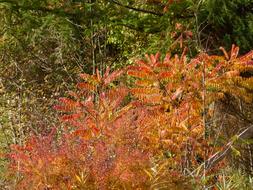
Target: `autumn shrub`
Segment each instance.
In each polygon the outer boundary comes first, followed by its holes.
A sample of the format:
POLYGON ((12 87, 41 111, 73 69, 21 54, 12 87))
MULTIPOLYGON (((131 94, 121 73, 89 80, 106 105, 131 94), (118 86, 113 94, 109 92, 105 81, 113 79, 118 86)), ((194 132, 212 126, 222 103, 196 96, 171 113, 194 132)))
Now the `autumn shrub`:
POLYGON ((253 99, 252 94, 246 92, 253 80, 244 81, 240 75, 241 71, 253 69, 252 56, 253 52, 237 58, 239 48, 234 46, 229 54, 223 49, 225 56, 212 56, 202 53, 192 60, 186 56, 186 50, 179 56, 170 57, 168 53, 162 61, 159 54, 147 56, 145 60, 137 60, 136 64, 123 69, 111 72, 109 67, 102 76, 98 69, 94 75, 84 74, 79 75, 83 81, 78 83, 76 92, 69 92, 69 97, 60 99, 55 109, 60 111, 62 115, 60 119, 65 127, 61 130, 55 129, 46 136, 31 136, 23 146, 12 145, 12 151, 9 155, 10 165, 8 175, 16 180, 15 189, 159 189, 174 186, 174 189, 191 189, 191 185, 184 182, 189 174, 197 178, 204 175, 208 175, 220 168, 214 165, 210 171, 191 173, 199 169, 204 161, 221 147, 212 145, 212 138, 208 133, 208 122, 213 116, 213 110, 212 103, 217 100, 223 98, 224 94, 229 93, 237 95, 249 102, 253 99), (126 85, 123 80, 131 76, 133 83, 126 85))

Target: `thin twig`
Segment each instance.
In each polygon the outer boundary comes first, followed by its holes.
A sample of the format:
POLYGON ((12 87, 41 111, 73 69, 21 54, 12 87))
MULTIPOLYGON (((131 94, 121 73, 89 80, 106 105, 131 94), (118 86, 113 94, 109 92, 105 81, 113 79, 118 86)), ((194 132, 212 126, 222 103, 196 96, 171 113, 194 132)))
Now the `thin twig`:
POLYGON ((245 140, 252 138, 253 138, 253 125, 250 125, 249 127, 245 129, 240 133, 237 135, 235 135, 236 139, 236 140, 234 139, 227 143, 224 148, 223 150, 219 151, 214 154, 207 160, 196 169, 192 172, 191 171, 191 175, 195 175, 193 174, 197 172, 202 168, 205 170, 208 170, 216 164, 218 163, 226 157, 231 150, 233 146, 233 145, 236 141, 240 139, 245 140))
POLYGON ((157 12, 156 12, 149 10, 138 8, 133 7, 128 5, 125 5, 115 0, 108 0, 111 2, 119 6, 129 9, 140 12, 144 13, 151 14, 158 16, 162 16, 165 14, 157 12))

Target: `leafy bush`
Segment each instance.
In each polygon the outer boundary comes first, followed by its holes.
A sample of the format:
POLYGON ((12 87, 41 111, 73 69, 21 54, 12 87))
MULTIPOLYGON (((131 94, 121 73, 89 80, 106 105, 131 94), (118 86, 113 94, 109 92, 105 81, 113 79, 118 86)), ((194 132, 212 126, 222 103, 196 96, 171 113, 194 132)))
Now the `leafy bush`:
MULTIPOLYGON (((253 52, 237 58, 239 48, 233 46, 230 55, 223 49, 225 56, 212 56, 202 53, 195 58, 188 60, 185 52, 180 56, 171 57, 168 53, 161 62, 159 54, 146 56, 146 60, 138 60, 135 65, 119 70, 110 72, 109 67, 102 77, 98 69, 94 75, 84 74, 79 75, 84 81, 77 83, 77 92, 69 92, 69 98, 60 98, 59 105, 54 107, 62 113, 61 120, 65 126, 62 130, 54 129, 47 136, 31 136, 23 146, 13 145, 12 151, 9 155, 10 162, 9 177, 13 177, 17 182, 14 188, 19 189, 146 189, 150 188, 156 189, 173 186, 177 188, 191 189, 191 185, 185 183, 186 175, 201 170, 203 163, 213 152, 220 148, 211 145, 212 139, 207 132, 207 121, 213 117, 211 103, 223 97, 224 93, 231 93, 239 96, 248 101, 252 101, 252 94, 246 92, 252 87, 252 80, 244 80, 240 75, 240 71, 253 70, 252 58, 253 52), (133 83, 125 86, 123 77, 133 77, 133 83)), ((219 169, 216 164, 207 172, 197 172, 196 178, 212 173, 219 169)))

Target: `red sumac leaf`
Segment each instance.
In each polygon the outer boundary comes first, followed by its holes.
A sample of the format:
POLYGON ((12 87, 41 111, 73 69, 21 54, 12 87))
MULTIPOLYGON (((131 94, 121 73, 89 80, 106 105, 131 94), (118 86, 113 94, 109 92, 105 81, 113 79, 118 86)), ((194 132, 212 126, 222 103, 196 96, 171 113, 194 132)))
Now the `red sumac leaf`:
POLYGON ((91 75, 84 73, 79 75, 83 80, 87 80, 91 78, 91 75))
POLYGON ((170 78, 173 74, 173 73, 169 71, 170 72, 166 71, 165 72, 161 72, 159 75, 159 78, 162 79, 170 78))
POLYGON ((104 80, 104 84, 107 85, 115 80, 120 76, 123 74, 123 70, 119 70, 117 71, 112 72, 109 76, 107 76, 104 80))
POLYGON ((77 114, 65 115, 61 116, 61 120, 64 121, 66 121, 78 119, 80 118, 82 114, 80 113, 75 113, 77 114))
POLYGON ((96 86, 93 85, 85 82, 80 82, 82 83, 78 83, 77 86, 79 89, 90 91, 95 91, 96 90, 96 86))

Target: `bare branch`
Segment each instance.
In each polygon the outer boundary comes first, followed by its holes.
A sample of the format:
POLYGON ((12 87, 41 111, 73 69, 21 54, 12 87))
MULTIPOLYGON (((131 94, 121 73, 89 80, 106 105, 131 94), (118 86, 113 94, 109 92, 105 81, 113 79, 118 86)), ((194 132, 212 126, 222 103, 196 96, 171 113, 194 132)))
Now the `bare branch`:
POLYGON ((136 11, 145 13, 150 14, 152 14, 158 16, 162 16, 165 14, 157 12, 156 12, 149 10, 137 8, 131 6, 125 5, 115 0, 108 0, 111 2, 119 6, 129 9, 136 11))
POLYGON ((223 150, 219 151, 214 154, 207 160, 202 164, 195 170, 191 173, 192 176, 195 172, 200 171, 201 168, 207 170, 211 168, 215 165, 221 161, 231 152, 233 145, 236 141, 241 139, 242 140, 248 140, 252 138, 253 138, 253 125, 250 125, 249 127, 245 129, 240 133, 237 135, 235 135, 236 139, 234 139, 229 142, 225 145, 223 150))
MULTIPOLYGON (((225 158, 225 156, 231 151, 233 144, 237 141, 233 140, 226 144, 226 145, 224 149, 216 153, 212 156, 204 163, 205 167, 205 169, 209 169, 213 166, 220 161, 225 158)), ((251 125, 251 126, 242 131, 240 134, 236 135, 237 139, 236 137, 236 140, 242 139, 240 140, 247 140, 251 138, 253 138, 253 125, 251 125)))

